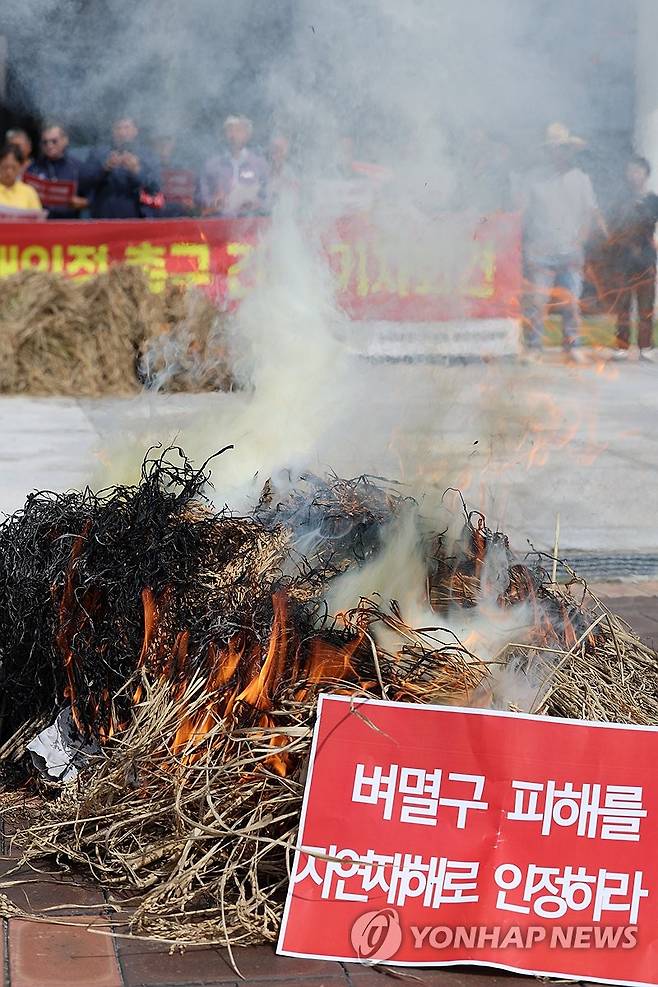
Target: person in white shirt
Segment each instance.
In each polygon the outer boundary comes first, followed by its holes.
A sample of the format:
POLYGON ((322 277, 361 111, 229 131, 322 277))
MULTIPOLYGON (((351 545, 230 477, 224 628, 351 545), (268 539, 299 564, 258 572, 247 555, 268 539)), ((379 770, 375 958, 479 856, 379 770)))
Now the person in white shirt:
POLYGON ((262 212, 266 209, 269 168, 264 158, 248 146, 254 129, 251 120, 242 116, 228 116, 224 122, 225 147, 221 153, 210 158, 203 167, 200 177, 200 204, 205 215, 239 216, 262 212))
POLYGON ((548 127, 545 141, 546 163, 530 174, 525 182, 520 203, 523 215, 524 259, 527 279, 530 283, 530 302, 527 313, 528 325, 527 344, 530 349, 541 350, 543 345, 545 315, 548 305, 562 316, 564 350, 571 359, 580 362, 583 356, 577 348, 581 340, 580 296, 582 291, 585 244, 595 223, 607 235, 589 176, 577 166, 576 157, 585 145, 583 140, 570 134, 565 126, 556 122, 548 127))

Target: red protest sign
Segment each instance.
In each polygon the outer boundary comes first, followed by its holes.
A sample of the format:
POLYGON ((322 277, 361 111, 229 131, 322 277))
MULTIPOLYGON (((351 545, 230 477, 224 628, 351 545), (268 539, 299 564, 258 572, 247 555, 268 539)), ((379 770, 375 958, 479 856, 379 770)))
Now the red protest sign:
POLYGON ((652 781, 658 751, 658 730, 493 712, 323 696, 320 701, 296 853, 277 951, 287 955, 420 966, 483 964, 526 973, 580 978, 615 984, 658 984, 658 863, 654 850, 658 833, 658 787, 652 781))
POLYGON ((64 206, 69 205, 75 193, 76 183, 72 181, 58 180, 49 180, 40 178, 30 172, 26 172, 23 176, 23 181, 35 188, 42 204, 47 207, 54 206, 64 206))
POLYGON ((189 205, 193 204, 196 190, 196 176, 193 171, 185 169, 161 169, 161 186, 166 202, 174 202, 189 205))

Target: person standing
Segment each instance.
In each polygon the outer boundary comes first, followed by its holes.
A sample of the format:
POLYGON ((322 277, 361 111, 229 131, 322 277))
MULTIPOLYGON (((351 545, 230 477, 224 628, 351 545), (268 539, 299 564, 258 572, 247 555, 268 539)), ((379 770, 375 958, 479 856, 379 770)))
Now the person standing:
POLYGON ((291 194, 295 199, 299 196, 300 186, 299 178, 294 168, 291 164, 291 147, 290 138, 281 132, 272 134, 267 151, 267 161, 269 169, 268 194, 268 212, 272 209, 276 201, 284 194, 291 194))
POLYGON ((35 189, 23 182, 21 178, 23 162, 20 150, 14 143, 7 143, 0 150, 0 214, 6 206, 5 218, 12 218, 12 214, 41 212, 42 208, 41 202, 35 189))
POLYGON ((269 169, 265 159, 249 147, 253 129, 251 121, 245 116, 228 116, 224 122, 223 129, 226 147, 222 153, 211 158, 205 163, 200 178, 200 204, 205 215, 219 214, 232 217, 263 212, 267 207, 269 169))
POLYGON ((151 136, 149 145, 157 161, 160 173, 161 186, 164 197, 164 206, 161 212, 162 218, 175 218, 193 215, 195 207, 195 200, 198 183, 197 171, 191 167, 186 152, 179 149, 177 138, 172 132, 162 130, 151 136))
POLYGON ((28 133, 23 128, 12 128, 6 132, 5 139, 5 143, 15 145, 19 150, 21 154, 23 163, 22 166, 22 174, 28 169, 32 162, 32 156, 33 148, 32 141, 28 133))
POLYGON ((68 152, 69 138, 65 129, 61 124, 53 122, 45 125, 41 135, 41 155, 34 160, 25 173, 47 181, 65 181, 74 183, 74 191, 69 204, 48 206, 48 219, 76 219, 80 211, 87 206, 87 200, 77 194, 77 189, 80 171, 80 162, 68 152))
POLYGON ((112 139, 110 145, 102 145, 90 153, 80 172, 80 192, 90 197, 90 211, 92 218, 106 219, 123 218, 145 218, 159 215, 163 202, 160 187, 159 169, 152 155, 138 143, 139 132, 135 122, 131 117, 122 117, 115 120, 112 127, 112 139))
POLYGON ((628 161, 625 174, 626 182, 625 192, 614 209, 610 221, 610 239, 611 271, 614 284, 614 308, 616 316, 616 348, 612 358, 619 360, 627 359, 629 352, 632 304, 636 302, 638 327, 638 342, 640 359, 651 362, 656 361, 653 339, 657 261, 657 253, 654 238, 658 215, 658 196, 647 189, 651 170, 649 162, 639 155, 633 155, 628 161))
POLYGON ((586 146, 583 140, 570 134, 564 125, 554 122, 547 129, 544 147, 546 160, 541 167, 529 175, 523 185, 520 204, 523 218, 524 254, 526 275, 530 285, 527 344, 529 349, 541 351, 543 344, 545 314, 549 305, 562 316, 563 328, 563 347, 568 359, 582 363, 583 357, 579 348, 581 330, 580 297, 582 292, 585 245, 595 223, 607 237, 607 229, 599 211, 590 178, 577 164, 577 154, 586 146))

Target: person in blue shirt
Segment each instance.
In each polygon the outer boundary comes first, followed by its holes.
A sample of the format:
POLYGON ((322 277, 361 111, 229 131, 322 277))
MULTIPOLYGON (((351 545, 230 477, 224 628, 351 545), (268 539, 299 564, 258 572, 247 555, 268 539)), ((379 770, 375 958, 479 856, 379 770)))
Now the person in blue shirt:
POLYGON ((135 121, 130 117, 122 117, 115 120, 112 129, 112 139, 110 145, 102 145, 91 151, 81 168, 80 181, 80 191, 89 197, 91 217, 101 219, 124 218, 132 219, 159 216, 163 203, 160 187, 159 169, 153 156, 138 141, 139 132, 135 121))
POLYGON ((27 173, 48 181, 69 181, 75 184, 74 193, 68 205, 48 206, 48 219, 76 219, 80 211, 87 206, 87 199, 77 193, 81 166, 79 161, 68 153, 69 137, 61 123, 52 122, 45 125, 41 134, 41 154, 28 166, 27 173))

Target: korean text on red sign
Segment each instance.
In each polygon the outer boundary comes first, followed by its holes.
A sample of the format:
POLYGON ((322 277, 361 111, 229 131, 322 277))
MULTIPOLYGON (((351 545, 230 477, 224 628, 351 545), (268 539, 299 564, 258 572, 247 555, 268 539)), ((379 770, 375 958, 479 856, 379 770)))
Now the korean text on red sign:
POLYGON ((653 766, 658 758, 658 729, 588 723, 497 712, 350 699, 343 696, 321 696, 298 841, 278 949, 284 954, 400 965, 484 964, 529 973, 579 978, 617 984, 658 984, 658 862, 654 850, 658 837, 658 787, 653 780, 653 766))

